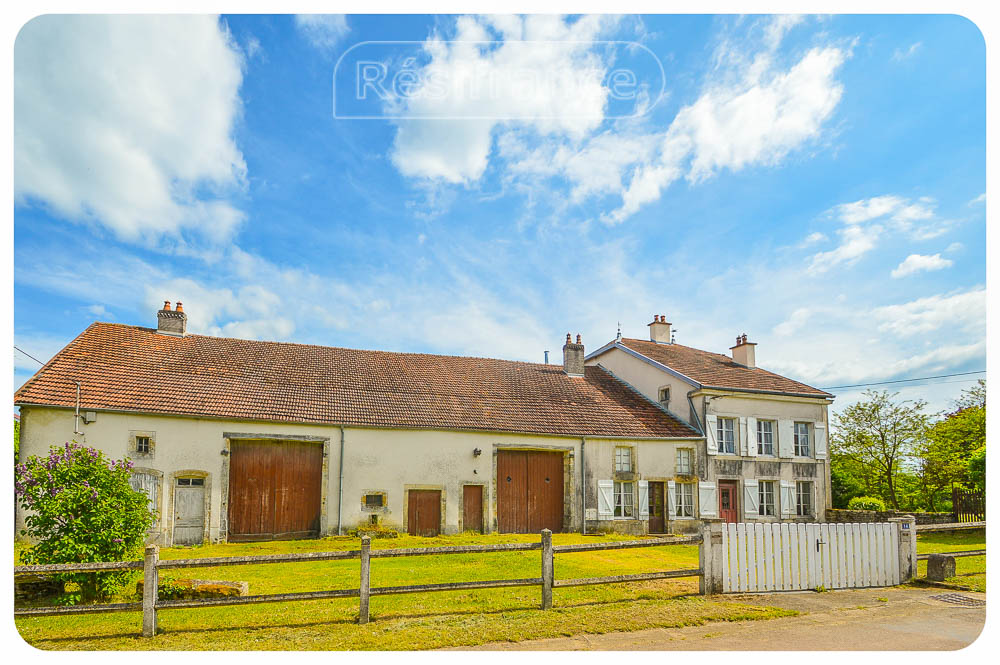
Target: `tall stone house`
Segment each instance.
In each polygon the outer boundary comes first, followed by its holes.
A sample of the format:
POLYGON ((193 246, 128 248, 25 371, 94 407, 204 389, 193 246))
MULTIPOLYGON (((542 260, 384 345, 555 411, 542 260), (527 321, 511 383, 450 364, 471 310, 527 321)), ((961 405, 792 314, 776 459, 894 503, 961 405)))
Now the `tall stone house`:
MULTIPOLYGON (((828 408, 834 398, 831 394, 756 366, 755 344, 741 334, 727 356, 674 343, 666 317, 658 314, 649 325, 650 340, 617 338, 586 356, 586 366, 602 369, 630 385, 675 417, 706 435, 691 460, 679 449, 675 469, 690 469, 691 476, 680 475, 648 487, 651 518, 662 509, 671 520, 693 515, 730 522, 825 521, 825 509, 830 503, 830 470, 827 450, 828 408), (697 491, 683 481, 697 475, 697 491)), ((617 494, 627 477, 607 464, 598 470, 595 492, 617 494)), ((643 472, 643 460, 638 460, 633 472, 643 472)))

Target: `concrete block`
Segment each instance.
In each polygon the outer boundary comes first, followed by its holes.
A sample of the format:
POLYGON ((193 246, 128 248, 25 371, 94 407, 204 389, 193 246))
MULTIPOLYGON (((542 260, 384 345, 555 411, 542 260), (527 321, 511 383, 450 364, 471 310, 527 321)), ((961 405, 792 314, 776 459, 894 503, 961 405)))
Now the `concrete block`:
POLYGON ((956 575, 956 566, 955 557, 942 554, 930 554, 928 559, 927 574, 927 579, 933 581, 943 581, 956 575))

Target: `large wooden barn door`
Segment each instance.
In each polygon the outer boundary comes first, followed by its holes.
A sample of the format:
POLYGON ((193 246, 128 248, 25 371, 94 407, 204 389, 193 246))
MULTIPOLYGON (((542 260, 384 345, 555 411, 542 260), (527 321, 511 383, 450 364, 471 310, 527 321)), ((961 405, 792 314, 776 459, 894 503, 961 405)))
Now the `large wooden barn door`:
POLYGON ((261 440, 233 442, 231 449, 229 491, 229 541, 240 541, 303 538, 318 536, 321 504, 322 446, 318 443, 294 441, 261 440))
POLYGON ((538 451, 499 451, 497 461, 497 494, 498 528, 501 533, 537 533, 546 528, 554 532, 561 532, 563 523, 563 454, 538 451))

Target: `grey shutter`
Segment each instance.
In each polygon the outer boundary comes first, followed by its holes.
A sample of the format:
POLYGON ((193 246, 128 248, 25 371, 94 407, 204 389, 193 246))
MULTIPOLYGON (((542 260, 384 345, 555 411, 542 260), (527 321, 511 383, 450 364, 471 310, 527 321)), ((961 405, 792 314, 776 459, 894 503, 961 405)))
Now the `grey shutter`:
POLYGON ((827 455, 827 432, 825 423, 818 422, 814 424, 813 440, 816 459, 826 459, 827 455))
POLYGON ((698 487, 699 515, 702 517, 714 518, 718 516, 718 500, 716 490, 716 484, 713 482, 699 482, 698 487))
POLYGON ((609 480, 598 480, 598 519, 603 519, 607 520, 613 518, 614 496, 614 488, 613 481, 609 480))
POLYGON ((759 508, 758 481, 755 479, 744 479, 744 514, 746 519, 759 519, 759 508))
POLYGON ((777 438, 777 448, 778 456, 782 458, 791 458, 793 455, 793 449, 794 425, 793 421, 787 420, 779 420, 776 434, 777 438))
POLYGON ((757 455, 758 444, 757 435, 757 420, 753 417, 747 417, 747 447, 746 454, 750 457, 756 457, 757 455))
POLYGON ((718 423, 718 419, 716 415, 706 415, 706 433, 707 453, 710 455, 716 455, 718 452, 717 429, 718 423))

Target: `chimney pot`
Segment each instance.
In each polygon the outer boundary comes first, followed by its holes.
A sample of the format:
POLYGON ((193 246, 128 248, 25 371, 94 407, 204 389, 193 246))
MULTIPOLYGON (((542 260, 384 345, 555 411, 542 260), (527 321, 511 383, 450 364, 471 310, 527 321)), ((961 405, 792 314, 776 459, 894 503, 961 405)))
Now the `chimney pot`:
POLYGON ((171 305, 170 301, 164 301, 163 311, 170 311, 171 309, 171 305))
POLYGON ((183 312, 182 302, 178 301, 177 301, 175 310, 178 312, 183 312))
POLYGON ((580 344, 582 343, 580 334, 577 334, 576 339, 576 344, 580 344))

